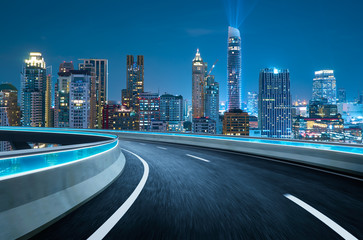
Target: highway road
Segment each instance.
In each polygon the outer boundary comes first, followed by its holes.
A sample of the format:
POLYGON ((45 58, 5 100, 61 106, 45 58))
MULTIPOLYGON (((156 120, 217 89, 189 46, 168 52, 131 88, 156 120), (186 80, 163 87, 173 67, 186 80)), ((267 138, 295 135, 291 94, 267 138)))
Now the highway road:
POLYGON ((157 143, 142 141, 129 141, 121 140, 120 145, 123 149, 127 161, 123 172, 120 177, 99 195, 33 237, 35 239, 97 239, 103 236, 107 239, 345 239, 363 239, 363 182, 359 180, 263 158, 228 152, 182 145, 157 143))

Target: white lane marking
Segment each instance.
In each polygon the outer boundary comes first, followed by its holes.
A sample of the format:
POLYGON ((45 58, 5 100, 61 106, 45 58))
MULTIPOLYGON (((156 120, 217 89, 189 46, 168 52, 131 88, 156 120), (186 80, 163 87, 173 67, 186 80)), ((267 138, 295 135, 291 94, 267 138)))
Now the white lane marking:
POLYGON ((132 205, 135 201, 141 192, 145 185, 148 178, 149 172, 149 167, 146 161, 136 154, 132 152, 122 148, 122 150, 127 152, 133 155, 139 159, 142 163, 144 167, 144 173, 139 183, 133 192, 129 197, 111 217, 100 227, 87 239, 92 240, 96 240, 103 239, 108 233, 117 223, 124 215, 132 205))
POLYGON ((209 162, 211 161, 208 160, 203 158, 188 154, 185 154, 188 156, 202 161, 209 162))
POLYGON ((164 150, 167 150, 167 148, 158 146, 157 148, 164 150))
POLYGON ((144 143, 139 143, 142 145, 147 145, 144 143))
POLYGON ((359 240, 351 234, 332 220, 311 206, 299 199, 290 194, 284 194, 284 196, 298 205, 307 211, 328 226, 342 237, 342 238, 352 240, 359 240))

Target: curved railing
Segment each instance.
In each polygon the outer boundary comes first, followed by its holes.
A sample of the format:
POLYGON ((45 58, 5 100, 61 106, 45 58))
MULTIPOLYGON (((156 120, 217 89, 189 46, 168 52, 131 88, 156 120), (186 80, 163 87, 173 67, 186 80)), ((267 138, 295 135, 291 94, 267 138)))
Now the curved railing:
POLYGON ((17 142, 22 133, 37 135, 34 139, 45 137, 52 140, 57 139, 57 134, 61 134, 60 141, 66 142, 68 138, 73 140, 78 139, 86 142, 72 145, 35 149, 4 152, 0 154, 0 239, 13 239, 21 237, 29 237, 36 233, 99 193, 116 179, 121 173, 125 164, 125 158, 120 149, 117 136, 109 134, 67 130, 31 128, 0 128, 0 135, 2 130, 8 134, 12 131, 17 133, 17 142))

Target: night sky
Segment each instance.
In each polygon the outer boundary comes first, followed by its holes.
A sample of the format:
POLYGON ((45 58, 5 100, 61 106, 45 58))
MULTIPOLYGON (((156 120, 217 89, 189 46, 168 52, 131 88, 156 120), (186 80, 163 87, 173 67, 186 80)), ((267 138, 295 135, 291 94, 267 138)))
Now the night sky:
POLYGON ((313 75, 315 70, 326 69, 334 69, 338 87, 347 88, 349 100, 355 98, 359 90, 363 90, 363 0, 248 0, 240 1, 212 0, 154 1, 148 0, 136 1, 67 1, 0 1, 0 26, 1 34, 0 67, 1 71, 0 82, 10 82, 20 89, 20 74, 24 60, 32 50, 42 52, 48 66, 53 65, 53 82, 56 79, 59 63, 84 58, 105 58, 109 60, 109 100, 120 101, 121 89, 125 87, 126 54, 145 55, 145 91, 178 94, 191 99, 191 76, 192 60, 198 47, 203 59, 211 66, 215 60, 220 59, 213 72, 221 87, 221 101, 226 100, 227 56, 227 29, 229 24, 238 25, 242 35, 242 86, 245 97, 247 91, 258 91, 258 80, 259 70, 266 67, 288 68, 290 71, 293 97, 310 99, 313 75))

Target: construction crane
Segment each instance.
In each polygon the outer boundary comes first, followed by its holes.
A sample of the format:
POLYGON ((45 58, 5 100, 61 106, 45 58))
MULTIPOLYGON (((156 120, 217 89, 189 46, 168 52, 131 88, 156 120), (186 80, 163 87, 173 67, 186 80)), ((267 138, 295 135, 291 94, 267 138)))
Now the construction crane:
POLYGON ((207 75, 207 77, 209 77, 213 69, 218 61, 218 59, 217 59, 212 66, 210 70, 207 75))

